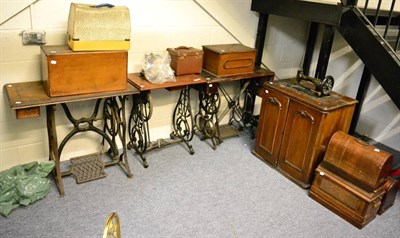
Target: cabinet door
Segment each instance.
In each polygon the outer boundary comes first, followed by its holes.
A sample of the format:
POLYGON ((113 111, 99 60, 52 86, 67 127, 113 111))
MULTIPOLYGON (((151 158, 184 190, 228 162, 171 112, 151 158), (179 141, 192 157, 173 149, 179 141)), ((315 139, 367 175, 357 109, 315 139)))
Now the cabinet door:
POLYGON ((310 166, 315 156, 314 151, 315 144, 319 129, 322 114, 320 112, 305 105, 292 100, 289 107, 281 149, 279 156, 279 170, 290 177, 302 187, 308 187, 310 182, 311 181, 307 181, 309 177, 309 173, 312 173, 310 166))
POLYGON ((289 99, 281 94, 271 90, 267 89, 264 93, 261 108, 259 119, 259 123, 258 128, 256 141, 255 152, 267 162, 275 166, 276 166, 278 159, 279 152, 281 144, 284 127, 285 119, 286 117, 289 99))

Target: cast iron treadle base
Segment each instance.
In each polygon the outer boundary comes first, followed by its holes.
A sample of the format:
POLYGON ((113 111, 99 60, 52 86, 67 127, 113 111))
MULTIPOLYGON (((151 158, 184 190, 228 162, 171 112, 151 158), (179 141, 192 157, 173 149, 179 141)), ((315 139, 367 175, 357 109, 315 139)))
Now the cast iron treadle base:
POLYGON ((78 184, 102 178, 107 176, 107 175, 104 171, 105 166, 104 162, 100 159, 100 155, 98 154, 88 154, 90 155, 86 155, 78 157, 72 158, 70 159, 71 165, 71 172, 75 178, 78 184))

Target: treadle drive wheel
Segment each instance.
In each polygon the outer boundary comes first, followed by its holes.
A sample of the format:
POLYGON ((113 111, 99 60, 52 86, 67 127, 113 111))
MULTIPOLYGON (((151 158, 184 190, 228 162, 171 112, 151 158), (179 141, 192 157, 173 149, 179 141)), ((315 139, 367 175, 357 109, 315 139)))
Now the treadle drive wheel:
POLYGON ((329 95, 329 94, 333 88, 334 84, 334 78, 331 76, 327 76, 321 83, 318 87, 318 91, 324 96, 329 95))

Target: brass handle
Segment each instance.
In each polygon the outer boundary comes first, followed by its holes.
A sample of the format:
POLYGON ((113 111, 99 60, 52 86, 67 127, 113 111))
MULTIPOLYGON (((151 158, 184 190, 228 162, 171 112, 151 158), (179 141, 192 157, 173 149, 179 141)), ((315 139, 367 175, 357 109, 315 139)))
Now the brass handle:
POLYGON ((302 111, 297 111, 294 113, 295 117, 298 113, 299 114, 304 118, 310 118, 310 119, 313 124, 315 120, 314 120, 313 116, 308 113, 307 111, 301 110, 302 111))

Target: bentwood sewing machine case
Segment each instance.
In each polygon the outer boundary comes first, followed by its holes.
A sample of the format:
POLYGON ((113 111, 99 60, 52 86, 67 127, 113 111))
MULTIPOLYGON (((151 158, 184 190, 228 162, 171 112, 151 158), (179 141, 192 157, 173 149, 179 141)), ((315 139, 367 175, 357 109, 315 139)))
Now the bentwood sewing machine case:
POLYGON ((379 211, 383 212, 389 208, 392 201, 390 189, 386 189, 385 185, 388 180, 391 169, 393 159, 392 155, 345 133, 338 130, 331 138, 324 158, 316 170, 316 175, 310 190, 309 196, 329 209, 355 226, 359 228, 363 227, 376 217, 379 211), (388 190, 389 192, 388 204, 381 206, 383 197, 388 190))

